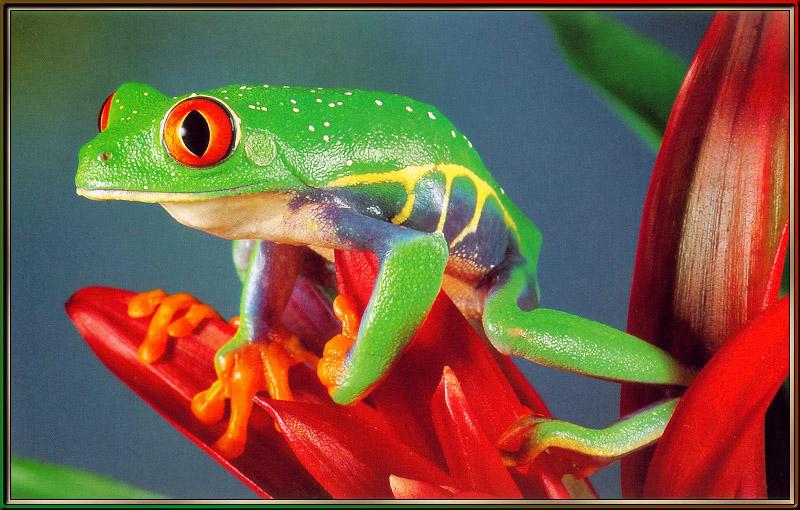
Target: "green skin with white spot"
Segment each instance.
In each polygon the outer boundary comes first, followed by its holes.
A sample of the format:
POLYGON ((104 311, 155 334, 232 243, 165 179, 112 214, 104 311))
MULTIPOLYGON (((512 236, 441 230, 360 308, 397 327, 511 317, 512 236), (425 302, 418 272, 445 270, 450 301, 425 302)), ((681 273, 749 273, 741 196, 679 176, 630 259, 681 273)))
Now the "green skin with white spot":
MULTIPOLYGON (((535 272, 541 237, 537 229, 508 198, 488 172, 469 140, 436 108, 403 96, 359 90, 238 84, 173 99, 144 84, 129 83, 119 87, 111 101, 107 128, 81 149, 76 182, 78 194, 97 200, 120 199, 162 204, 180 223, 234 240, 234 258, 243 282, 241 325, 235 337, 220 351, 220 355, 245 343, 264 340, 270 328, 276 327, 295 280, 305 248, 367 250, 376 254, 381 268, 355 344, 346 360, 346 375, 331 394, 342 405, 360 399, 384 376, 421 323, 444 282, 459 284, 444 287, 466 314, 480 318, 487 338, 502 352, 581 374, 610 380, 687 385, 694 372, 677 364, 666 352, 614 328, 562 312, 539 308, 535 272), (192 96, 213 98, 231 111, 237 141, 230 155, 215 165, 200 169, 182 165, 169 154, 162 138, 164 119, 173 106, 192 96)), ((558 445, 600 457, 611 451, 615 457, 657 439, 674 406, 664 413, 643 412, 628 419, 630 438, 555 421, 535 428, 536 444, 558 445), (566 446, 556 439, 568 433, 571 442, 566 446)))

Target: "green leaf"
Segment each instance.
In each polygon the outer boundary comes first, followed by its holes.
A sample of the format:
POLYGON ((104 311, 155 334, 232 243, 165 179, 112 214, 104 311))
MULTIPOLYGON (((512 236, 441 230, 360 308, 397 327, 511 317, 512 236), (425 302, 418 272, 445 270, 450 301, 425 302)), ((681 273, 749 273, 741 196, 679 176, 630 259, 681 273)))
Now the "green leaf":
POLYGON ((689 66, 686 62, 665 48, 609 17, 593 12, 569 11, 548 11, 543 14, 551 26, 569 64, 588 81, 596 86, 613 108, 653 150, 658 150, 674 100, 689 66))
POLYGON ((164 496, 115 481, 105 477, 85 471, 13 456, 11 462, 11 498, 16 499, 163 499, 164 496))

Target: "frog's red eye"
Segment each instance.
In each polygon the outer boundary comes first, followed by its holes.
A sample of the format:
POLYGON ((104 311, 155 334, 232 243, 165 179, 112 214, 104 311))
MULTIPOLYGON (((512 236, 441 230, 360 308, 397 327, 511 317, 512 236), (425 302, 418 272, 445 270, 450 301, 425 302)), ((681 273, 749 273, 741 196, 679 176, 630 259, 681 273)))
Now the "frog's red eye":
POLYGON ((111 106, 112 100, 115 94, 112 93, 104 102, 99 111, 98 116, 98 127, 100 132, 104 131, 107 127, 110 108, 111 106))
POLYGON ((180 163, 194 167, 207 167, 218 163, 231 153, 235 142, 235 128, 232 116, 225 106, 209 98, 189 98, 175 105, 168 113, 164 121, 163 134, 164 143, 170 155, 180 163))

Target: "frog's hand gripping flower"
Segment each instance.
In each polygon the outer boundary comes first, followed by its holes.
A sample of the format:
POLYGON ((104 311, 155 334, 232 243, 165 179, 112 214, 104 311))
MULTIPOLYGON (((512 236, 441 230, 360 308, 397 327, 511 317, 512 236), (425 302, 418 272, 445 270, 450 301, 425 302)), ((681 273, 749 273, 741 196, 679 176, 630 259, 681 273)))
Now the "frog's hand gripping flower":
MULTIPOLYGON (((235 241, 234 258, 244 285, 239 331, 215 358, 219 381, 195 399, 194 413, 210 422, 224 416, 224 398, 232 398, 232 414, 227 433, 217 446, 231 457, 242 451, 252 395, 264 388, 277 398, 292 398, 284 374, 291 363, 318 361, 282 329, 279 319, 307 246, 324 253, 332 249, 370 251, 378 257, 379 275, 365 310, 354 310, 345 297, 337 302, 337 311, 346 328, 328 347, 318 370, 336 402, 345 404, 363 397, 387 372, 423 320, 441 286, 470 318, 481 318, 488 337, 502 351, 548 365, 607 379, 666 384, 686 384, 692 375, 662 351, 614 329, 564 313, 539 308, 535 270, 541 239, 538 230, 514 205, 488 172, 471 143, 435 108, 403 96, 358 90, 239 85, 171 99, 146 85, 124 84, 105 102, 100 121, 101 133, 82 149, 76 183, 79 193, 93 199, 119 199, 160 203, 181 223, 235 241)), ((635 416, 633 429, 646 431, 620 442, 614 431, 589 431, 556 421, 529 433, 543 444, 555 444, 540 431, 555 437, 568 432, 579 439, 558 445, 592 453, 628 451, 654 439, 670 412, 635 416)), ((163 296, 168 312, 155 311, 153 322, 163 345, 167 334, 189 330, 203 314, 197 307, 181 325, 170 326, 173 314, 191 300, 163 296)))

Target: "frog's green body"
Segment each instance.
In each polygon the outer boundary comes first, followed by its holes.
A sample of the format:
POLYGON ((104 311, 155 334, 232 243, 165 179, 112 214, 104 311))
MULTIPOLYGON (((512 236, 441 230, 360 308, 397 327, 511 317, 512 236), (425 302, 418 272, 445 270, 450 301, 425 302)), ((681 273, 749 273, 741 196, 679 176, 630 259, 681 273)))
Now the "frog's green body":
POLYGON ((535 272, 541 240, 538 230, 516 207, 490 175, 470 141, 435 108, 403 96, 360 90, 237 85, 171 99, 142 84, 125 84, 109 100, 106 130, 82 149, 76 183, 80 194, 97 199, 123 199, 160 203, 180 222, 235 241, 235 258, 245 286, 242 301, 242 325, 231 345, 260 341, 277 322, 294 280, 301 245, 318 249, 366 249, 378 255, 380 273, 355 344, 347 359, 347 375, 331 394, 344 404, 361 396, 384 375, 424 317, 442 285, 466 313, 481 320, 488 338, 502 351, 554 366, 602 378, 669 384, 685 384, 692 375, 655 347, 611 328, 559 312, 539 308, 535 272), (171 111, 192 98, 209 99, 229 113, 234 131, 229 154, 202 168, 182 164, 172 155, 166 140, 171 111))

